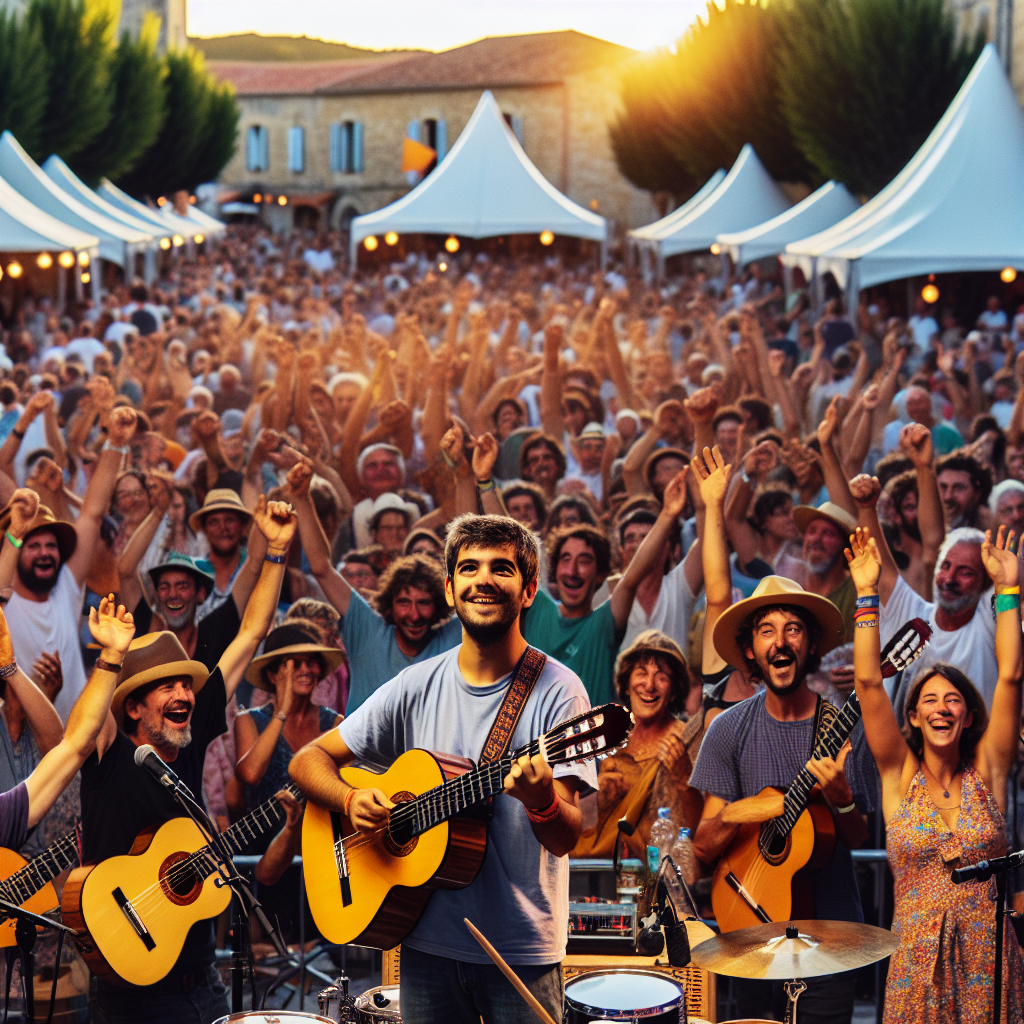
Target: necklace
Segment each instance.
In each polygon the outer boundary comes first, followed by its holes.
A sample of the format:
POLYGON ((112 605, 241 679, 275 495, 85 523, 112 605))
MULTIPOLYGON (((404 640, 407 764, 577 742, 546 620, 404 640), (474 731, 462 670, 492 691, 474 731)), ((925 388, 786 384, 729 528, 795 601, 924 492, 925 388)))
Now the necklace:
MULTIPOLYGON (((922 759, 921 764, 922 768, 926 774, 930 776, 936 783, 936 785, 943 789, 943 798, 950 799, 950 793, 947 787, 943 786, 928 768, 924 761, 922 759)), ((941 809, 951 809, 955 807, 960 807, 959 802, 949 808, 938 808, 941 809)))

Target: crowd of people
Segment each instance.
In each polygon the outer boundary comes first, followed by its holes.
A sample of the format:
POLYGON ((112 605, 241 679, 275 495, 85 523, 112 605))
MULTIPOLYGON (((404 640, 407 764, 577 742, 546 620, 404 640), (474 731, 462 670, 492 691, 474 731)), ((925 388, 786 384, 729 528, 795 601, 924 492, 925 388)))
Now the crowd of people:
MULTIPOLYGON (((837 853, 815 881, 815 917, 864 921, 850 850, 866 843, 868 814, 881 812, 888 830, 900 949, 890 970, 885 1019, 904 1023, 990 1020, 992 994, 985 978, 996 929, 986 890, 954 891, 948 869, 1007 851, 1021 719, 1021 637, 1017 540, 1024 531, 1024 311, 1008 317, 998 296, 967 316, 918 304, 909 319, 893 315, 880 295, 847 312, 835 297, 820 311, 753 266, 724 281, 692 268, 656 288, 622 265, 610 270, 463 253, 440 262, 419 256, 347 274, 338 237, 279 237, 237 226, 190 258, 176 257, 156 284, 118 283, 70 316, 29 295, 7 313, 0 364, 0 588, 7 587, 1 638, 0 790, 7 791, 4 843, 33 855, 81 821, 85 862, 128 853, 139 832, 180 813, 170 796, 133 765, 133 750, 148 742, 205 801, 222 829, 276 793, 288 810, 283 830, 256 847, 261 898, 289 928, 302 810, 287 781, 371 831, 387 819, 390 800, 339 782, 337 768, 358 759, 384 766, 412 745, 475 758, 526 645, 548 658, 520 727, 527 738, 590 705, 621 701, 634 715, 629 740, 597 764, 554 773, 527 761, 506 787, 522 806, 495 812, 496 859, 464 893, 439 893, 403 947, 403 1010, 414 1023, 444 1004, 446 1021, 525 1021, 460 925, 474 908, 511 907, 494 943, 560 1021, 561 987, 550 972, 565 952, 567 855, 610 857, 621 842, 641 858, 660 807, 692 832, 700 872, 709 877, 742 822, 775 818, 782 806, 761 790, 787 787, 808 763, 835 822, 837 853), (839 706, 857 689, 865 720, 837 758, 810 759, 822 703, 839 706), (932 639, 914 668, 882 683, 878 651, 912 618, 929 623, 932 639), (449 970, 473 963, 473 981, 449 970)), ((227 1010, 208 925, 197 926, 159 993, 97 981, 94 1021, 210 1021, 227 1010)), ((855 991, 850 974, 812 984, 801 1000, 801 1021, 850 1021, 855 991)), ((1024 1012, 1024 962, 1007 932, 1008 1020, 1024 1012)), ((782 992, 754 982, 738 989, 743 1016, 768 1017, 782 992)))

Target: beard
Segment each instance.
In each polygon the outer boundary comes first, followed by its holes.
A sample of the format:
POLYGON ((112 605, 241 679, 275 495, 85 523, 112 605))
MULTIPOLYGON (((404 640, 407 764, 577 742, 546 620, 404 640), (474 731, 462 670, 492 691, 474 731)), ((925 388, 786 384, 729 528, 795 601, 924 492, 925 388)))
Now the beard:
POLYGON ((935 586, 935 600, 937 605, 948 614, 957 614, 962 612, 972 605, 978 602, 980 594, 973 592, 964 592, 950 588, 942 588, 935 586))
POLYGON ((501 602, 501 614, 498 619, 485 622, 476 621, 473 617, 473 605, 467 600, 456 600, 455 607, 456 614, 469 637, 480 646, 485 647, 495 643, 505 637, 518 619, 521 610, 517 603, 512 601, 505 594, 492 594, 493 599, 501 602))
POLYGON ((165 722, 160 729, 160 739, 162 743, 177 749, 182 749, 187 746, 192 742, 191 728, 190 724, 183 730, 174 730, 165 722))
MULTIPOLYGON (((808 571, 813 575, 823 576, 829 573, 836 564, 842 553, 837 551, 832 557, 826 556, 817 562, 810 557, 805 560, 808 571)), ((824 550, 821 555, 825 555, 824 550)))
POLYGON ((17 570, 20 582, 34 594, 48 594, 56 585, 59 578, 59 565, 55 560, 45 558, 34 561, 30 567, 26 568, 18 561, 17 570), (53 566, 56 571, 49 577, 43 578, 36 575, 36 566, 53 566))
POLYGON ((168 629, 173 630, 177 630, 185 628, 194 621, 196 610, 196 600, 194 599, 186 603, 183 609, 175 613, 168 610, 164 604, 160 603, 159 610, 166 623, 168 629))
POLYGON ((804 681, 806 662, 806 656, 802 662, 793 650, 787 646, 783 646, 773 656, 772 661, 758 662, 759 673, 766 686, 777 696, 786 696, 796 691, 804 681), (773 681, 770 669, 773 663, 782 656, 790 658, 795 665, 793 680, 789 684, 781 685, 773 681))

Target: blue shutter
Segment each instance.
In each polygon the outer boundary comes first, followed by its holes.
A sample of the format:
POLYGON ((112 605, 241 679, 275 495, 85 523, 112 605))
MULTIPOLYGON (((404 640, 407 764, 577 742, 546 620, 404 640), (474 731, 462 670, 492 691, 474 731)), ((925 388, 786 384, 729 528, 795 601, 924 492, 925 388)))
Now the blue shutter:
POLYGON ((352 173, 364 173, 364 165, 363 122, 353 122, 351 125, 351 160, 350 164, 352 173))
POLYGON ((436 123, 436 149, 438 165, 443 160, 447 152, 447 130, 445 118, 439 118, 436 123))
POLYGON ((511 127, 513 132, 521 146, 523 145, 523 121, 522 116, 512 115, 511 120, 511 127))
POLYGON ((343 172, 345 168, 344 149, 344 136, 345 130, 343 125, 339 123, 332 123, 330 127, 330 169, 333 174, 343 172))
POLYGON ((409 122, 407 129, 407 137, 410 139, 418 142, 421 141, 420 136, 420 123, 417 119, 409 122))
POLYGON ((302 127, 297 126, 289 129, 288 138, 288 154, 289 170, 294 173, 302 173, 304 169, 304 131, 302 127))
POLYGON ((247 171, 254 172, 260 170, 259 161, 260 154, 259 137, 259 128, 255 126, 250 126, 247 132, 246 157, 247 171))
POLYGON ((269 171, 270 167, 269 128, 265 127, 258 128, 259 138, 258 148, 259 150, 260 171, 269 171))

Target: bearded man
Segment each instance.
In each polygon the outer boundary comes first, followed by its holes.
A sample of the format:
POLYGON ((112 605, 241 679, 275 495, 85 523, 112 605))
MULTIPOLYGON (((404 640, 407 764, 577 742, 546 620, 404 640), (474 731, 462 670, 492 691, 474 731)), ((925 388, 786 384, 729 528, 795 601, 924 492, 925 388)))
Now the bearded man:
POLYGON ((803 560, 805 569, 800 582, 807 591, 825 598, 838 608, 845 625, 844 642, 852 641, 856 594, 843 553, 849 536, 856 526, 856 520, 842 508, 828 500, 818 508, 802 505, 794 509, 792 517, 803 534, 803 560))
POLYGON ((14 590, 6 608, 17 662, 32 667, 43 654, 59 653, 64 682, 54 706, 66 725, 71 709, 85 687, 86 677, 78 631, 81 619, 82 589, 97 549, 102 518, 109 507, 121 465, 137 425, 135 410, 123 406, 113 409, 109 416, 108 437, 87 488, 77 523, 59 522, 31 489, 16 490, 0 520, 0 527, 6 526, 6 534, 0 554, 0 588, 13 584, 14 590))

